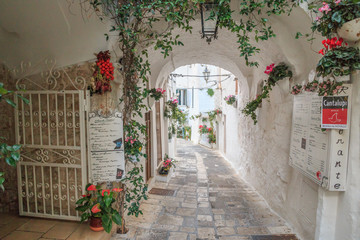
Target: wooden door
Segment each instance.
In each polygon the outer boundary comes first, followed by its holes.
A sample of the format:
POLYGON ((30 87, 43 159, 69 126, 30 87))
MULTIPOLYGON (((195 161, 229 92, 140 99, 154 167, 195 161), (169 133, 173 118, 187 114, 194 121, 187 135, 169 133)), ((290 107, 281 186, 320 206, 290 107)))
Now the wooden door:
POLYGON ((157 151, 157 165, 158 167, 162 160, 162 147, 161 130, 161 123, 160 106, 160 102, 156 102, 155 106, 156 114, 156 127, 157 151))
POLYGON ((146 163, 146 182, 152 177, 151 173, 152 167, 152 163, 151 159, 152 155, 151 148, 152 150, 151 138, 152 140, 151 129, 152 126, 151 121, 151 111, 150 111, 145 114, 146 127, 147 131, 146 142, 146 156, 147 154, 146 163))
POLYGON ((224 115, 224 124, 223 122, 224 126, 224 141, 223 139, 224 145, 224 150, 223 150, 225 154, 226 152, 226 115, 224 115))

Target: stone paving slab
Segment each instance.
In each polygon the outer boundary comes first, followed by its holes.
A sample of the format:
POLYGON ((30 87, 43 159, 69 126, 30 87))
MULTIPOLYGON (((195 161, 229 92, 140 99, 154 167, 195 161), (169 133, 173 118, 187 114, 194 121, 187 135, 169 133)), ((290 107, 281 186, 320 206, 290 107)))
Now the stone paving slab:
POLYGON ((234 170, 216 151, 179 139, 177 139, 177 166, 174 174, 169 183, 155 183, 153 187, 175 190, 175 196, 164 196, 149 194, 149 200, 144 202, 141 207, 145 215, 137 217, 127 217, 127 223, 130 230, 126 235, 113 235, 112 240, 121 239, 138 240, 142 239, 151 240, 201 240, 205 239, 236 240, 274 239, 281 239, 290 236, 294 239, 296 238, 292 231, 282 219, 269 209, 268 205, 259 194, 237 176, 234 170))

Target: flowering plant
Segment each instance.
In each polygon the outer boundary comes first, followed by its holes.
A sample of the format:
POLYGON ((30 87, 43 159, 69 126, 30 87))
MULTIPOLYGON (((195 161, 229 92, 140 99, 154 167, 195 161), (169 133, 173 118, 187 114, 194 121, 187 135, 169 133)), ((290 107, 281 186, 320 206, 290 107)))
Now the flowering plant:
POLYGON ((164 159, 162 163, 162 167, 160 168, 159 173, 163 175, 168 173, 171 167, 172 167, 176 168, 175 163, 176 161, 172 158, 170 158, 166 153, 164 159))
POLYGON ((228 95, 230 96, 226 96, 224 99, 228 105, 231 105, 236 102, 236 98, 235 95, 228 95))
POLYGON ((317 16, 315 21, 313 22, 312 29, 313 33, 315 31, 321 32, 322 36, 329 37, 332 33, 336 33, 338 29, 342 27, 343 24, 347 22, 360 17, 360 3, 356 3, 355 1, 347 0, 326 0, 321 2, 315 0, 315 4, 310 4, 308 9, 312 9, 317 15, 321 14, 321 16, 317 16))
POLYGON ((320 54, 324 55, 320 60, 316 68, 317 74, 318 76, 322 76, 324 77, 332 74, 335 76, 340 76, 349 75, 352 71, 360 69, 360 62, 359 49, 352 47, 345 47, 344 43, 342 38, 337 39, 336 37, 322 41, 324 48, 319 51, 319 55, 320 54))
POLYGON ((269 97, 269 94, 272 89, 273 85, 274 87, 276 83, 277 82, 287 77, 291 78, 292 76, 292 72, 286 64, 282 63, 280 63, 280 64, 276 66, 272 64, 267 67, 265 73, 269 75, 268 79, 266 81, 261 93, 257 96, 255 100, 249 102, 242 111, 246 116, 251 116, 251 117, 256 125, 257 121, 257 117, 255 113, 256 109, 260 106, 263 100, 269 97))
POLYGON ((315 92, 317 90, 318 86, 318 81, 314 80, 314 81, 308 83, 303 87, 306 92, 315 92))
POLYGON ((90 92, 93 93, 97 93, 102 94, 106 92, 111 90, 110 80, 114 80, 114 68, 111 62, 110 61, 110 55, 109 51, 102 52, 102 51, 97 54, 95 54, 97 58, 96 62, 94 66, 94 71, 93 76, 91 80, 90 92))
POLYGON ((342 88, 342 82, 337 82, 329 80, 328 80, 319 84, 318 95, 321 96, 325 96, 338 94, 339 92, 342 88))
POLYGON ((263 72, 268 75, 273 71, 275 64, 274 63, 266 67, 266 70, 263 72))
POLYGON ((101 187, 89 183, 86 186, 86 192, 76 203, 76 210, 81 212, 81 222, 85 221, 92 217, 101 218, 103 227, 105 231, 109 233, 112 228, 112 222, 114 222, 118 225, 121 225, 122 220, 120 215, 117 210, 112 207, 112 205, 115 201, 115 197, 124 189, 119 188, 107 189, 101 189, 101 187))
POLYGON ((125 139, 124 149, 127 156, 136 156, 134 157, 138 158, 138 156, 142 156, 145 155, 141 152, 142 148, 142 143, 137 139, 131 136, 127 136, 125 139))
POLYGON ((160 100, 163 96, 163 94, 167 91, 162 89, 162 88, 154 88, 149 90, 150 97, 154 98, 156 101, 160 100))
POLYGON ((302 92, 302 85, 297 84, 293 86, 291 92, 292 95, 296 95, 302 92))

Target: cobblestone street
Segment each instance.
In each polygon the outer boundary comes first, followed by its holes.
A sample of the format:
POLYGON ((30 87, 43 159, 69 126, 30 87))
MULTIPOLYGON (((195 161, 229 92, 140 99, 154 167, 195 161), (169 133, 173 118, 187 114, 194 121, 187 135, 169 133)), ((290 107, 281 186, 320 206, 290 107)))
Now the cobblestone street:
POLYGON ((277 216, 270 210, 264 200, 249 186, 239 178, 231 167, 217 152, 198 145, 194 145, 181 139, 177 139, 176 171, 169 184, 161 183, 156 183, 154 187, 159 188, 175 190, 174 196, 164 196, 149 194, 149 200, 142 204, 143 216, 126 218, 129 229, 128 234, 114 236, 113 239, 169 239, 174 240, 187 239, 191 240, 200 239, 219 239, 228 240, 232 239, 251 240, 269 239, 273 240, 288 239, 296 239, 282 219, 277 216))

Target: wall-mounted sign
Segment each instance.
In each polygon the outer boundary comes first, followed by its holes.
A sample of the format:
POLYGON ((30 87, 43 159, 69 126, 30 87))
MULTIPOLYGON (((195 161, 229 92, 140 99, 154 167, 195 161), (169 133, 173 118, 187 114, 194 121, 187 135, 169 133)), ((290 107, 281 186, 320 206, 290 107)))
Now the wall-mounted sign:
MULTIPOLYGON (((339 129, 341 130, 330 129, 325 132, 321 131, 322 116, 323 112, 320 107, 324 105, 324 99, 318 96, 314 93, 305 93, 294 96, 293 118, 290 151, 290 165, 295 168, 321 186, 331 191, 345 191, 346 187, 347 164, 348 158, 349 129, 339 129)), ((345 84, 339 95, 334 97, 326 98, 329 102, 325 104, 346 107, 346 123, 349 127, 349 122, 348 113, 350 116, 350 99, 351 85, 345 84)), ((337 123, 345 123, 339 121, 337 123)))
POLYGON ((345 129, 347 128, 348 120, 348 96, 330 96, 326 97, 322 97, 322 118, 321 127, 329 129, 329 128, 338 129, 345 129))
POLYGON ((121 113, 115 112, 109 115, 105 116, 98 112, 90 112, 88 122, 89 130, 89 155, 91 163, 91 179, 93 183, 108 182, 119 181, 125 176, 125 160, 124 155, 123 132, 123 122, 121 113))

